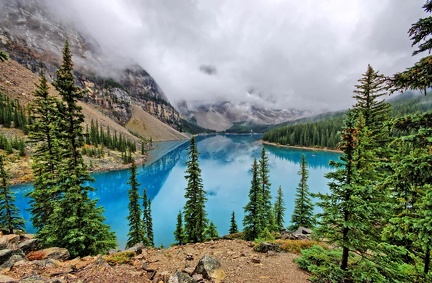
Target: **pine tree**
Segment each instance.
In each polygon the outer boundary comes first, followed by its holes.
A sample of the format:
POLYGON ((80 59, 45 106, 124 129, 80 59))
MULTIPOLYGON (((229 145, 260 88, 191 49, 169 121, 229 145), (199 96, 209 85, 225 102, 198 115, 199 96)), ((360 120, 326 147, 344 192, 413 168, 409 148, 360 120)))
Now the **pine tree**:
POLYGON ((211 221, 210 222, 206 230, 206 239, 209 240, 213 240, 219 238, 219 237, 216 225, 211 221))
POLYGON ((205 203, 207 199, 205 195, 206 193, 203 187, 201 176, 201 170, 199 166, 198 159, 199 154, 195 142, 195 138, 192 136, 188 152, 189 158, 186 164, 187 166, 185 177, 188 183, 185 194, 186 202, 184 208, 184 222, 185 224, 184 231, 187 242, 195 243, 198 242, 203 242, 205 239, 205 227, 207 227, 207 214, 205 210, 205 203))
POLYGON ((60 144, 62 145, 61 160, 59 167, 59 180, 58 184, 61 198, 58 202, 54 202, 54 209, 46 225, 36 234, 43 246, 60 246, 68 249, 72 256, 98 254, 116 246, 115 234, 109 230, 109 226, 103 223, 105 219, 102 214, 104 209, 96 206, 97 201, 89 198, 88 193, 95 190, 84 183, 92 180, 79 148, 84 144, 82 125, 85 119, 77 103, 79 98, 83 97, 84 91, 74 84, 72 57, 67 41, 63 50, 63 63, 56 72, 56 79, 52 83, 62 98, 62 102, 59 106, 60 118, 59 123, 60 127, 59 136, 60 144))
POLYGON ((297 188, 294 210, 291 219, 291 223, 290 230, 295 230, 301 227, 313 228, 315 224, 313 210, 314 206, 311 200, 311 196, 309 191, 309 187, 307 183, 308 178, 309 174, 308 172, 306 159, 304 153, 302 156, 300 171, 299 169, 298 175, 301 177, 297 188))
POLYGON ((130 189, 128 190, 129 202, 128 208, 129 210, 129 214, 127 218, 129 225, 128 239, 126 243, 126 248, 131 247, 138 243, 144 243, 144 228, 145 224, 141 220, 141 208, 139 204, 139 195, 138 190, 140 185, 137 180, 136 171, 136 165, 133 159, 132 164, 130 171, 130 176, 128 184, 130 185, 130 189))
POLYGON ((0 154, 0 226, 6 229, 12 234, 14 229, 19 229, 24 230, 24 226, 25 222, 23 218, 19 214, 19 209, 14 205, 15 199, 15 195, 10 189, 8 185, 8 175, 5 169, 4 156, 0 154))
POLYGON ((177 216, 177 217, 177 219, 176 228, 174 232, 174 234, 175 240, 178 245, 181 245, 185 243, 185 238, 183 226, 182 216, 182 212, 180 210, 177 216))
POLYGON ((285 207, 285 203, 283 199, 283 193, 282 188, 280 185, 277 192, 276 200, 274 204, 274 216, 275 222, 279 230, 282 230, 284 226, 284 221, 285 207))
POLYGON ((153 247, 154 245, 154 240, 153 227, 151 211, 151 201, 149 197, 147 195, 147 191, 148 190, 144 189, 143 196, 143 224, 145 228, 145 236, 148 247, 149 246, 153 247))
POLYGON ((252 167, 252 173, 251 188, 249 192, 249 202, 244 208, 245 215, 243 221, 243 230, 245 239, 251 241, 259 237, 263 232, 266 227, 263 226, 263 222, 264 212, 262 205, 262 190, 260 186, 259 171, 258 163, 255 158, 252 167))
POLYGON ((235 218, 235 212, 233 211, 231 215, 230 226, 229 230, 229 234, 234 234, 239 232, 237 224, 235 218))
POLYGON ((59 135, 59 114, 58 109, 60 102, 54 97, 49 95, 49 87, 45 76, 42 74, 40 81, 34 92, 34 99, 30 105, 30 115, 32 122, 29 126, 29 142, 34 145, 32 158, 33 160, 32 167, 35 178, 34 184, 34 188, 28 195, 31 199, 30 203, 31 207, 30 211, 32 215, 31 221, 37 232, 45 226, 54 209, 54 203, 59 200, 60 189, 59 188, 60 176, 59 169, 61 157, 61 143, 59 135))

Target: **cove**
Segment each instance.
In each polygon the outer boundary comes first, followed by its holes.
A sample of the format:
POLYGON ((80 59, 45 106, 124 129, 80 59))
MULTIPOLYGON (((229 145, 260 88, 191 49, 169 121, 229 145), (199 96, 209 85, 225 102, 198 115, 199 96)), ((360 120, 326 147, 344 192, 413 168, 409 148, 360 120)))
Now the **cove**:
MULTIPOLYGON (((275 197, 278 187, 282 186, 286 208, 285 217, 285 226, 289 226, 294 204, 296 188, 300 180, 299 172, 302 153, 306 157, 309 173, 308 183, 311 193, 328 192, 327 179, 323 176, 332 169, 328 166, 329 160, 338 160, 340 153, 286 148, 269 145, 263 145, 260 141, 261 135, 212 135, 210 136, 198 136, 196 140, 198 149, 200 153, 199 160, 204 187, 207 192, 207 198, 206 209, 208 213, 208 218, 215 223, 221 236, 227 234, 229 229, 231 213, 235 212, 237 224, 241 230, 244 213, 242 208, 247 204, 251 178, 251 167, 254 158, 259 158, 262 147, 266 149, 269 159, 270 179, 273 197, 275 197)), ((186 185, 185 175, 188 142, 161 142, 155 144, 155 149, 150 152, 147 163, 137 168, 137 179, 141 185, 140 195, 144 187, 152 201, 152 208, 153 226, 156 246, 168 246, 174 242, 173 232, 176 224, 176 216, 185 204, 184 193, 186 185)), ((92 174, 95 180, 91 185, 96 189, 90 196, 98 199, 98 205, 104 207, 105 211, 106 222, 117 235, 119 248, 124 248, 127 239, 128 225, 126 218, 128 214, 128 191, 129 169, 115 171, 101 172, 92 174)), ((32 189, 32 183, 12 186, 16 196, 16 203, 26 221, 26 231, 30 233, 34 232, 30 219, 28 199, 24 195, 32 189)))

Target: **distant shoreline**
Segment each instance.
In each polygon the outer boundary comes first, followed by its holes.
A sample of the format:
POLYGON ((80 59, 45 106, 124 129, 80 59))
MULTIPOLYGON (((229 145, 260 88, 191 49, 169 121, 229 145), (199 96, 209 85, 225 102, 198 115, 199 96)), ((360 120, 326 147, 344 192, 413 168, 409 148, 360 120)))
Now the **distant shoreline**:
POLYGON ((295 146, 285 145, 274 143, 269 142, 262 140, 261 141, 262 143, 268 145, 274 146, 277 147, 290 148, 307 150, 314 151, 324 151, 329 152, 342 153, 342 151, 340 150, 324 148, 307 147, 299 146, 295 146))

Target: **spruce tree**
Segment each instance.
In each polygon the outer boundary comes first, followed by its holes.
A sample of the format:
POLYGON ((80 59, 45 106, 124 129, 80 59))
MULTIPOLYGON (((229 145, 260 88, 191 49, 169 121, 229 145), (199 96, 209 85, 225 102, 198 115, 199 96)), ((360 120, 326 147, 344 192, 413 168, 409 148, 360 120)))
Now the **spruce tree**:
POLYGON ((174 232, 175 242, 176 240, 177 245, 181 245, 185 243, 185 238, 183 224, 182 216, 182 212, 180 210, 177 216, 176 228, 174 232))
POLYGON ((210 222, 206 230, 206 239, 209 240, 213 240, 219 238, 219 237, 216 225, 211 221, 210 222))
POLYGON ((8 230, 10 234, 14 233, 14 229, 24 230, 24 226, 25 222, 23 218, 19 214, 19 209, 14 205, 15 199, 15 195, 10 189, 8 183, 8 175, 5 169, 4 156, 0 154, 0 226, 8 230))
POLYGON ((30 117, 32 122, 29 126, 29 133, 28 138, 30 143, 34 145, 32 157, 33 161, 32 166, 34 177, 34 189, 28 194, 31 199, 30 201, 33 227, 38 231, 44 227, 53 211, 55 202, 59 201, 60 194, 59 181, 60 175, 59 168, 61 161, 61 142, 59 134, 60 128, 59 112, 58 109, 60 101, 49 95, 49 87, 45 75, 42 74, 39 84, 37 84, 34 93, 34 98, 30 105, 30 117))
POLYGON ((230 226, 229 230, 229 234, 234 234, 239 232, 237 224, 235 218, 235 212, 233 211, 231 215, 230 226))
POLYGON ((252 167, 252 174, 251 187, 249 193, 249 202, 244 208, 245 215, 243 221, 243 231, 245 239, 251 241, 259 237, 263 233, 265 228, 267 228, 263 226, 264 221, 262 219, 265 215, 262 205, 262 190, 260 186, 259 167, 256 159, 255 158, 252 167))
POLYGON ((145 234, 147 245, 153 247, 154 245, 154 240, 153 227, 151 211, 151 201, 149 197, 147 195, 147 191, 148 190, 144 189, 143 196, 143 222, 145 234))
POLYGON ((129 201, 128 210, 129 208, 129 214, 127 217, 129 227, 128 238, 126 244, 126 248, 131 247, 138 243, 144 243, 144 226, 141 220, 141 216, 142 212, 139 202, 139 194, 138 192, 140 184, 138 183, 136 173, 136 167, 134 159, 130 170, 130 176, 128 184, 131 186, 128 191, 129 201))
POLYGON ((103 223, 103 207, 97 207, 97 201, 89 198, 88 193, 95 190, 90 186, 84 184, 92 180, 81 153, 80 149, 84 142, 82 125, 84 118, 77 100, 83 97, 84 91, 75 85, 75 79, 73 75, 73 64, 68 42, 66 42, 63 51, 63 62, 56 72, 56 79, 52 82, 62 99, 62 103, 59 106, 60 118, 59 122, 60 128, 59 139, 62 146, 61 161, 59 167, 59 180, 58 184, 61 198, 58 202, 54 202, 54 209, 46 225, 36 234, 43 246, 60 246, 68 249, 72 257, 102 253, 116 246, 115 234, 109 230, 109 226, 103 223))
POLYGON ((187 181, 187 185, 185 194, 186 202, 184 208, 184 231, 186 240, 191 243, 202 242, 205 240, 205 229, 207 226, 207 214, 205 208, 205 203, 207 199, 205 195, 206 193, 203 187, 201 176, 201 170, 198 161, 198 150, 195 143, 195 137, 191 137, 190 146, 188 149, 189 158, 186 164, 187 166, 185 177, 187 181))
POLYGON ((261 202, 261 208, 264 214, 260 219, 262 227, 263 227, 269 231, 276 231, 277 229, 274 219, 274 214, 272 209, 271 196, 271 184, 269 178, 268 158, 266 154, 264 146, 261 151, 259 162, 259 175, 261 194, 260 200, 261 202))
POLYGON ((312 202, 308 184, 307 183, 308 178, 309 174, 308 172, 306 159, 303 153, 302 157, 300 169, 297 174, 300 176, 300 181, 296 190, 296 196, 294 210, 291 219, 291 223, 290 230, 296 230, 300 227, 305 227, 310 228, 314 227, 315 222, 314 219, 313 209, 314 207, 312 202))
POLYGON ((284 217, 286 206, 285 208, 285 203, 283 197, 283 193, 282 188, 283 187, 279 186, 277 193, 276 199, 274 205, 274 216, 275 222, 279 230, 279 231, 283 229, 284 225, 284 217))
POLYGON ((432 113, 430 113, 412 115, 403 117, 394 121, 394 130, 401 136, 392 143, 396 152, 391 158, 391 164, 392 174, 389 175, 386 182, 392 197, 392 214, 388 224, 385 228, 384 235, 385 239, 400 246, 405 248, 408 252, 409 261, 414 261, 418 256, 423 262, 423 271, 424 281, 429 276, 430 280, 430 251, 432 247, 432 237, 430 232, 432 225, 431 209, 432 181, 432 158, 430 152, 432 145, 430 138, 432 135, 432 128, 430 122, 432 119, 432 113))

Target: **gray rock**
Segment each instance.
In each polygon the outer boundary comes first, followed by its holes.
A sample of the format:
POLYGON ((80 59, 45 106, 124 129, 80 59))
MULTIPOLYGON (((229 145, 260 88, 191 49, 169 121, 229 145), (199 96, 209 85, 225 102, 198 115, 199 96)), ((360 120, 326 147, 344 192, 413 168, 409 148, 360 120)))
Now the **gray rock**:
POLYGON ((219 260, 212 257, 208 255, 204 255, 199 261, 195 269, 194 274, 202 274, 205 279, 213 280, 215 282, 219 282, 224 279, 226 275, 222 268, 221 269, 221 264, 219 260))
POLYGON ((0 269, 3 269, 11 267, 17 262, 24 260, 25 256, 24 255, 21 251, 14 251, 11 255, 7 261, 0 265, 0 269), (22 253, 19 253, 20 252, 22 253))
POLYGON ((6 262, 12 255, 13 254, 13 250, 9 249, 2 249, 4 250, 0 250, 0 264, 2 264, 6 262))
POLYGON ((49 282, 49 281, 38 275, 30 275, 28 276, 23 278, 18 282, 21 283, 45 283, 49 282))
POLYGON ((12 283, 19 282, 18 280, 8 276, 1 274, 0 275, 0 283, 12 283))
POLYGON ((276 252, 280 252, 280 247, 278 244, 265 242, 260 242, 260 244, 253 249, 258 252, 266 253, 270 251, 276 252))
POLYGON ((125 252, 135 252, 137 254, 141 254, 143 249, 145 249, 145 247, 143 243, 138 243, 136 244, 132 247, 125 250, 125 252))
POLYGON ((38 240, 38 239, 28 239, 30 240, 25 240, 25 241, 18 244, 18 248, 22 250, 25 254, 30 253, 28 252, 36 250, 39 241, 38 240))
POLYGON ((169 278, 168 283, 195 283, 195 280, 188 274, 183 272, 179 272, 177 271, 174 275, 169 278))
POLYGON ((292 234, 295 235, 308 235, 312 234, 312 230, 304 227, 300 227, 292 234))
POLYGON ((47 259, 64 260, 68 259, 70 256, 70 255, 67 249, 63 248, 54 247, 48 248, 41 250, 35 251, 43 255, 43 258, 41 259, 47 259))

